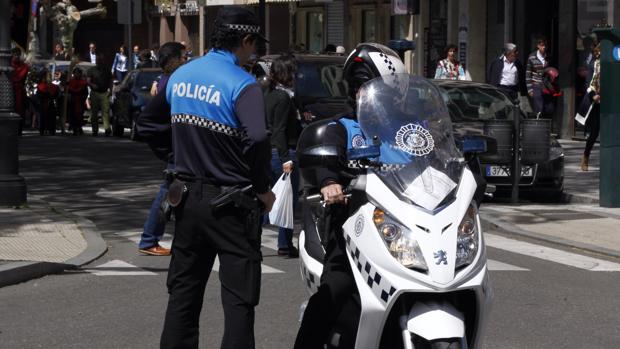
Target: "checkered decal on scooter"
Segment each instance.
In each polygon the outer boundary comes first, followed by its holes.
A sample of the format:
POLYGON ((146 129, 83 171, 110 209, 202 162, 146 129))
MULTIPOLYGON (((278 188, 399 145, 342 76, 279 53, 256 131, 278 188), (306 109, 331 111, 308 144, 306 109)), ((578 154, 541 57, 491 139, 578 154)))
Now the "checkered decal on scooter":
POLYGON ((362 277, 366 279, 367 284, 375 294, 387 304, 391 296, 395 293, 396 289, 372 267, 372 266, 361 253, 349 235, 347 235, 346 240, 348 250, 353 260, 356 264, 356 266, 362 277))
POLYGON ((311 292, 312 293, 316 293, 318 289, 320 282, 320 278, 309 271, 306 267, 304 263, 300 263, 300 266, 302 277, 305 281, 308 288, 311 292))

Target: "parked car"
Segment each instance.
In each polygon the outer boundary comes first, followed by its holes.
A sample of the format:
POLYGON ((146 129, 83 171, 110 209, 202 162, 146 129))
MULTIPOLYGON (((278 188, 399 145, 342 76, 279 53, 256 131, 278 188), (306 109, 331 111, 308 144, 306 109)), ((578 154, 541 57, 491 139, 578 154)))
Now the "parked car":
POLYGON ((130 129, 130 137, 133 139, 135 132, 135 120, 141 111, 151 99, 150 90, 153 83, 162 73, 162 70, 158 68, 143 68, 130 71, 124 79, 117 85, 113 89, 111 101, 112 116, 111 121, 114 136, 123 136, 125 127, 130 129))
MULTIPOLYGON (((350 107, 347 102, 348 87, 343 78, 343 68, 346 57, 331 55, 303 54, 294 54, 297 64, 297 69, 295 77, 294 99, 300 113, 307 112, 312 115, 312 121, 328 118, 341 113, 351 111, 350 107)), ((261 58, 254 67, 253 72, 258 78, 268 74, 271 63, 278 55, 268 55, 261 58)))
MULTIPOLYGON (((512 121, 513 117, 512 109, 516 107, 505 94, 492 85, 467 81, 432 80, 445 93, 447 104, 456 134, 483 134, 484 124, 490 121, 499 120, 512 121)), ((554 199, 559 199, 563 193, 564 171, 564 159, 563 150, 557 139, 548 134, 550 140, 548 161, 522 164, 522 177, 519 185, 520 191, 524 194, 528 192, 554 199)), ((482 157, 481 163, 484 174, 488 183, 496 186, 498 194, 512 190, 512 180, 510 176, 510 164, 502 164, 494 163, 482 157)), ((519 110, 520 117, 524 120, 528 117, 519 110)))

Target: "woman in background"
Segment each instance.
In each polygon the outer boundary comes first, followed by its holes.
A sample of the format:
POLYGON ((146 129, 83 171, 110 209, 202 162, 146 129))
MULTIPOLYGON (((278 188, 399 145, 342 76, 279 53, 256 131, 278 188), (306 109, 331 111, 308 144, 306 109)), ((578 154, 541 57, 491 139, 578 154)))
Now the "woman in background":
MULTIPOLYGON (((294 79, 297 66, 293 56, 286 54, 275 59, 271 65, 270 74, 270 83, 265 92, 265 101, 267 126, 271 134, 272 156, 272 182, 278 181, 282 173, 290 174, 293 192, 293 207, 298 199, 299 176, 298 171, 294 170, 296 160, 295 149, 300 127, 295 106, 293 101, 294 93, 294 79)), ((278 256, 298 257, 298 251, 293 244, 293 229, 280 227, 278 237, 278 256)))

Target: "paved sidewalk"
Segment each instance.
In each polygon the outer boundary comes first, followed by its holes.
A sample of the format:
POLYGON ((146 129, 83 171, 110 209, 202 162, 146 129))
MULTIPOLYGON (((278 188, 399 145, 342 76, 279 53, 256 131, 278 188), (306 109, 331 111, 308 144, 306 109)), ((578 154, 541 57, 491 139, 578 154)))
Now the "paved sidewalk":
POLYGON ((102 255, 107 249, 106 244, 96 231, 94 224, 86 219, 65 212, 49 206, 45 202, 33 197, 29 197, 27 206, 23 208, 0 208, 0 287, 25 281, 52 273, 56 273, 85 264, 102 255))
POLYGON ((589 172, 580 171, 580 159, 585 145, 584 141, 561 140, 565 156, 565 203, 543 204, 535 204, 528 202, 523 202, 517 205, 491 203, 481 206, 481 218, 484 226, 510 235, 549 242, 566 247, 578 249, 620 259, 620 208, 599 208, 599 144, 595 146, 590 158, 589 172))

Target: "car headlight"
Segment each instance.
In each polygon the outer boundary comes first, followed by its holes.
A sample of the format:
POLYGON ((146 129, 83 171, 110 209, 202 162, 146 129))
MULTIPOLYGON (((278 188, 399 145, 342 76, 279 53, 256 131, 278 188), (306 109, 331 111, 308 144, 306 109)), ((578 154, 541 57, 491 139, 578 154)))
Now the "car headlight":
POLYGON ((479 229, 477 223, 477 211, 476 206, 472 203, 469 207, 458 228, 457 237, 456 260, 456 268, 467 265, 472 263, 477 253, 479 246, 479 229))
POLYGON ((428 267, 422 254, 419 245, 412 232, 404 226, 392 219, 380 209, 376 208, 373 215, 373 221, 390 254, 404 266, 408 268, 413 268, 426 271, 428 267))

